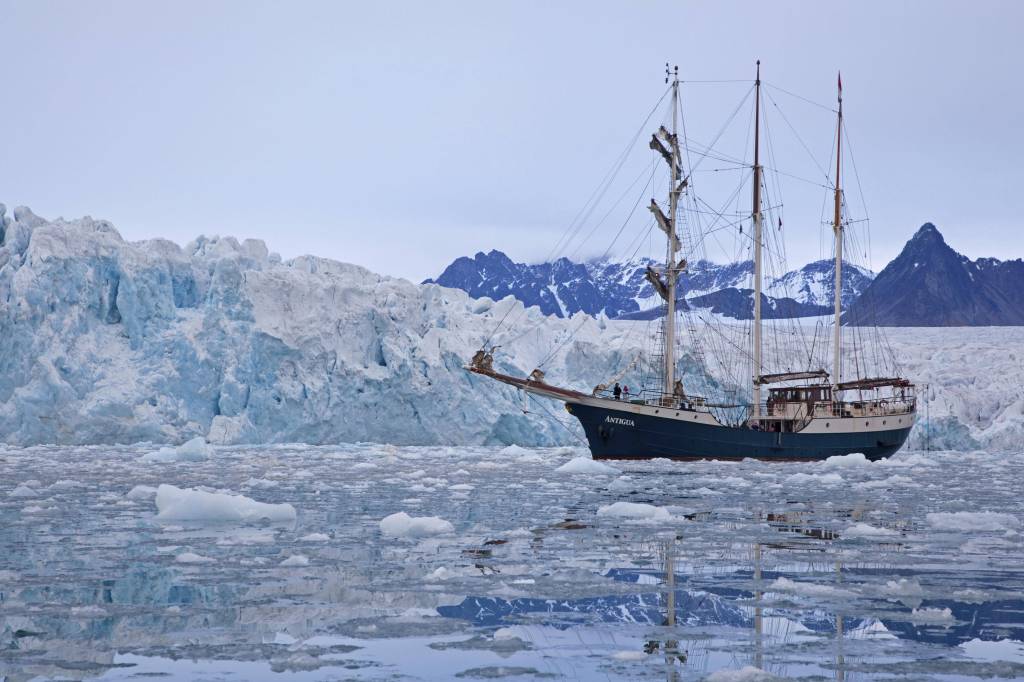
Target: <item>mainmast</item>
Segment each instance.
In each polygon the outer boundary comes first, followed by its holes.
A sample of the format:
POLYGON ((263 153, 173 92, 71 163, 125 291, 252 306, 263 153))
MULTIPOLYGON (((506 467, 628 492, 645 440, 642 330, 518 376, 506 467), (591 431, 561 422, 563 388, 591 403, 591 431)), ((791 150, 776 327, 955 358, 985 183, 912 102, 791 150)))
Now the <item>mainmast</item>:
POLYGON ((648 144, 652 150, 659 152, 670 167, 669 203, 667 217, 653 198, 649 207, 660 229, 666 234, 667 240, 665 267, 661 274, 648 266, 646 277, 666 302, 666 316, 664 322, 663 385, 662 390, 665 395, 676 395, 675 362, 675 340, 676 292, 678 276, 686 267, 685 259, 676 260, 676 255, 681 247, 676 230, 676 220, 679 197, 688 181, 681 178, 682 173, 677 131, 679 108, 679 90, 678 67, 672 73, 666 63, 666 82, 672 79, 672 105, 671 132, 661 125, 648 144), (669 144, 667 149, 662 141, 669 144))
POLYGON ((838 79, 838 111, 837 126, 836 173, 834 197, 834 209, 833 226, 835 242, 834 313, 834 340, 833 379, 834 391, 837 391, 841 380, 841 295, 842 287, 841 283, 843 244, 843 228, 841 220, 841 214, 842 192, 840 182, 840 161, 842 134, 842 106, 841 73, 838 79))
POLYGON ((762 264, 762 238, 761 179, 762 170, 759 161, 759 123, 760 101, 760 62, 758 59, 755 86, 755 119, 752 216, 754 231, 754 316, 753 339, 753 398, 752 417, 756 419, 760 417, 761 405, 761 388, 759 378, 762 373, 762 339, 761 316, 762 264))

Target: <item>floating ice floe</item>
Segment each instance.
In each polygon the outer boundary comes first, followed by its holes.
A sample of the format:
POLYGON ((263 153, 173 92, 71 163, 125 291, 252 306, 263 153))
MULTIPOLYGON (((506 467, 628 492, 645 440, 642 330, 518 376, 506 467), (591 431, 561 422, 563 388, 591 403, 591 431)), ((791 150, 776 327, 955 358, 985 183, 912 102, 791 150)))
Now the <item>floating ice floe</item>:
POLYGON ((910 454, 897 454, 896 456, 881 460, 878 464, 888 467, 930 467, 935 466, 935 461, 920 454, 914 453, 910 454))
POLYGON ((179 563, 195 564, 212 563, 216 560, 212 558, 208 557, 192 552, 185 552, 175 557, 175 561, 179 563))
POLYGON ((914 578, 900 578, 896 580, 889 580, 881 590, 883 594, 894 597, 906 597, 919 598, 924 596, 924 591, 918 580, 914 578))
POLYGON ((444 581, 452 578, 458 576, 458 572, 452 570, 443 566, 437 568, 433 571, 425 576, 425 580, 429 582, 435 582, 444 581))
POLYGON ((873 526, 862 522, 858 522, 849 526, 844 530, 840 532, 840 536, 846 538, 879 538, 890 537, 900 535, 897 531, 891 529, 873 526))
POLYGON ((329 536, 323 533, 311 533, 306 535, 299 538, 299 541, 306 542, 326 542, 330 540, 329 536))
POLYGON ((779 577, 768 586, 768 590, 797 594, 802 596, 815 597, 851 597, 853 593, 848 590, 834 586, 816 583, 794 581, 784 577, 779 577))
POLYGON ((770 682, 779 679, 769 673, 759 668, 752 666, 746 666, 738 669, 717 670, 704 678, 704 682, 770 682))
POLYGON ((616 475, 620 473, 620 470, 587 457, 580 457, 574 458, 557 468, 555 472, 573 474, 610 475, 616 475))
POLYGON ((599 507, 596 516, 664 521, 672 519, 671 515, 667 509, 648 504, 620 501, 613 504, 599 507))
POLYGON ((918 485, 913 479, 896 474, 884 479, 880 479, 864 481, 859 482, 855 484, 856 488, 865 490, 881 488, 909 487, 918 485))
POLYGON ((940 625, 947 625, 952 624, 955 620, 949 608, 922 608, 920 609, 913 609, 908 620, 916 624, 929 625, 929 624, 940 625))
POLYGON ((975 659, 987 661, 1006 661, 1020 663, 1024 663, 1024 642, 1015 639, 985 640, 974 638, 959 645, 967 655, 975 659))
POLYGON ((171 485, 163 484, 158 487, 155 500, 158 511, 157 517, 164 520, 222 522, 244 522, 264 520, 275 521, 294 521, 296 517, 296 510, 291 504, 271 504, 259 502, 245 496, 222 493, 214 493, 193 489, 183 489, 171 485))
POLYGON ((202 437, 196 437, 176 447, 163 447, 156 451, 142 456, 139 461, 164 463, 173 462, 187 462, 204 461, 212 454, 212 450, 202 437))
POLYGON ((296 566, 300 567, 309 565, 309 558, 303 555, 296 554, 290 556, 282 561, 281 561, 279 565, 288 567, 292 566, 296 566))
POLYGON ((622 651, 618 651, 612 654, 612 658, 618 661, 640 661, 644 660, 649 656, 645 652, 637 650, 626 650, 622 651))
POLYGON ((35 490, 26 485, 22 484, 13 489, 9 494, 10 497, 19 498, 24 498, 35 497, 39 494, 35 490))
POLYGON ((81 483, 77 481, 68 479, 61 479, 47 486, 49 490, 70 490, 78 487, 82 487, 81 483))
POLYGON ((837 473, 816 474, 810 474, 799 472, 788 477, 785 482, 790 485, 805 485, 809 484, 820 485, 837 485, 843 483, 844 479, 837 473))
POLYGON ((856 467, 871 466, 871 461, 862 453, 852 453, 845 455, 839 455, 828 457, 824 462, 825 466, 836 467, 856 467))
POLYGON ((125 496, 126 498, 132 500, 140 500, 149 499, 155 496, 157 492, 157 488, 152 486, 144 485, 135 485, 125 496))
POLYGON ((1021 527, 1021 521, 1010 514, 985 511, 980 512, 934 512, 926 514, 926 519, 933 528, 957 531, 998 531, 1015 530, 1021 527))
POLYGON ((955 591, 952 595, 955 600, 962 602, 976 604, 980 604, 995 598, 991 592, 973 588, 967 588, 955 591))
POLYGON ((390 515, 381 520, 379 524, 381 531, 385 536, 419 538, 435 536, 454 532, 454 527, 450 522, 438 517, 413 517, 404 512, 399 512, 390 515))

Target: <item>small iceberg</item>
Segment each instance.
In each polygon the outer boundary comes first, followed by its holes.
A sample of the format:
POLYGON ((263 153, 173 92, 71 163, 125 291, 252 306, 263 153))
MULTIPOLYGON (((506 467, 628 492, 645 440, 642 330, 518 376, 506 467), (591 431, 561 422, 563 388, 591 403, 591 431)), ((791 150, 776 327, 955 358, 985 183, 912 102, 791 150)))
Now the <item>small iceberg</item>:
POLYGON ((161 462, 159 463, 205 461, 212 453, 212 449, 202 437, 196 437, 177 447, 163 447, 156 451, 142 456, 139 461, 148 462, 161 462))
POLYGON ((621 471, 613 467, 594 460, 589 457, 576 457, 556 469, 557 473, 578 474, 605 475, 618 475, 621 471))
POLYGON ((438 517, 412 517, 403 511, 390 515, 381 520, 379 524, 381 531, 385 536, 396 537, 422 538, 445 534, 454 532, 454 527, 450 522, 438 517))
POLYGON ((193 489, 183 489, 172 485, 162 484, 157 488, 155 500, 158 511, 157 518, 164 520, 220 522, 251 522, 265 519, 274 522, 296 520, 296 510, 291 504, 271 504, 258 502, 245 496, 222 493, 214 493, 193 489))

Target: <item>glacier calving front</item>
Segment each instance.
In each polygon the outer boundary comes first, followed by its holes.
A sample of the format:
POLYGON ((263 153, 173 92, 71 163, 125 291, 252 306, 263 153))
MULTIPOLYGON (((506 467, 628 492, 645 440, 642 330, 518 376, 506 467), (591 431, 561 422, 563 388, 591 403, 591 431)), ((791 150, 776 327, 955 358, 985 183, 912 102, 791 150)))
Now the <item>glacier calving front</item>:
MULTIPOLYGON (((166 239, 127 243, 108 222, 88 218, 48 222, 20 207, 10 218, 0 209, 0 443, 181 442, 198 435, 219 443, 268 442, 516 443, 551 444, 573 440, 553 406, 528 402, 512 388, 493 385, 463 371, 462 365, 512 306, 516 329, 496 335, 500 370, 525 375, 558 348, 544 369, 555 382, 586 390, 628 364, 644 344, 645 322, 612 322, 578 315, 569 319, 548 318, 508 297, 500 302, 471 299, 462 291, 379 276, 359 267, 308 256, 283 262, 260 241, 201 237, 182 248, 166 239)), ((910 376, 930 386, 929 428, 934 445, 952 448, 1018 448, 1024 431, 1024 341, 1019 328, 902 330, 892 338, 910 376)))

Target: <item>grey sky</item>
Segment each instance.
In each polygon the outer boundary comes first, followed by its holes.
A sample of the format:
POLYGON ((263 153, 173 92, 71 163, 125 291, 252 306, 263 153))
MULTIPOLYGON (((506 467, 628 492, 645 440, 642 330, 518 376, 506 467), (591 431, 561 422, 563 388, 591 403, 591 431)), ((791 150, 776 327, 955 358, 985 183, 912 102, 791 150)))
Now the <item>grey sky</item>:
MULTIPOLYGON (((284 257, 313 252, 415 280, 435 275, 454 257, 496 247, 527 261, 545 256, 663 91, 660 71, 665 60, 680 64, 683 79, 751 79, 754 59, 762 59, 765 80, 829 105, 834 99, 835 72, 841 68, 850 135, 871 219, 874 267, 887 263, 922 221, 935 221, 953 246, 971 256, 1024 256, 1020 214, 1023 105, 1019 74, 1024 68, 1024 2, 850 2, 483 3, 29 2, 2 0, 4 106, 0 115, 0 202, 29 205, 43 217, 91 215, 111 220, 129 240, 161 235, 183 243, 201 233, 263 238, 284 257)), ((791 265, 820 257, 821 190, 784 186, 791 265)), ((814 152, 828 161, 829 113, 776 97, 814 152)), ((683 88, 688 114, 710 134, 719 103, 701 110, 705 90, 683 88)), ((777 157, 806 158, 776 115, 777 157)), ((709 102, 739 101, 741 90, 707 87, 709 102)))

